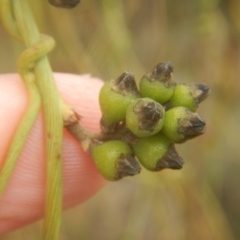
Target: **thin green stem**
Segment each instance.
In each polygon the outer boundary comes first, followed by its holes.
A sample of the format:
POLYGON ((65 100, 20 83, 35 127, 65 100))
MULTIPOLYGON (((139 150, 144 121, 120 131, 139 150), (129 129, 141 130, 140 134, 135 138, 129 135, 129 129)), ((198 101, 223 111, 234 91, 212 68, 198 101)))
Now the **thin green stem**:
MULTIPOLYGON (((61 162, 62 154, 62 142, 63 122, 61 109, 58 92, 53 78, 52 73, 47 57, 42 57, 36 64, 34 69, 37 83, 42 99, 43 109, 44 113, 45 131, 46 150, 47 170, 46 202, 44 229, 44 234, 43 238, 46 240, 55 240, 59 239, 59 232, 61 219, 62 203, 62 160, 61 162)), ((14 1, 14 11, 16 15, 17 23, 22 34, 24 41, 28 47, 36 43, 40 40, 40 35, 36 26, 28 5, 26 0, 14 1)))
POLYGON ((15 20, 12 13, 12 0, 0 0, 0 3, 1 19, 5 27, 8 31, 10 35, 20 41, 22 41, 22 39, 18 28, 17 28, 15 20))
POLYGON ((37 88, 35 83, 31 81, 32 76, 29 74, 27 77, 24 72, 24 76, 22 73, 21 75, 22 77, 25 81, 25 86, 27 87, 28 95, 29 100, 28 98, 29 103, 24 115, 20 123, 13 139, 7 155, 3 166, 0 172, 0 197, 6 187, 9 180, 14 169, 14 167, 17 161, 25 142, 38 114, 40 107, 40 96, 37 88))
POLYGON ((61 219, 62 203, 62 163, 61 159, 62 151, 62 139, 63 125, 62 102, 57 91, 49 63, 45 54, 53 48, 54 42, 52 38, 40 35, 35 24, 26 0, 0 0, 0 8, 2 20, 6 28, 12 36, 25 43, 28 48, 20 57, 18 63, 18 69, 27 88, 29 96, 29 105, 21 122, 9 150, 9 153, 0 174, 0 195, 6 186, 19 155, 30 130, 36 118, 40 105, 40 94, 44 110, 45 133, 46 149, 47 171, 46 202, 45 214, 44 231, 43 239, 48 240, 55 240, 59 239, 59 232, 61 219))
MULTIPOLYGON (((24 82, 28 92, 28 105, 24 115, 20 123, 13 139, 7 155, 3 166, 0 172, 0 197, 6 187, 14 168, 25 142, 28 135, 34 123, 40 108, 40 96, 36 84, 34 80, 34 76, 29 69, 29 64, 34 60, 39 59, 39 56, 34 54, 34 52, 30 52, 27 50, 20 56, 18 64, 18 68, 21 76, 24 82)), ((11 6, 11 1, 1 0, 1 14, 2 20, 5 26, 11 35, 16 36, 19 40, 20 36, 17 28, 13 19, 11 9, 9 9, 11 6)))

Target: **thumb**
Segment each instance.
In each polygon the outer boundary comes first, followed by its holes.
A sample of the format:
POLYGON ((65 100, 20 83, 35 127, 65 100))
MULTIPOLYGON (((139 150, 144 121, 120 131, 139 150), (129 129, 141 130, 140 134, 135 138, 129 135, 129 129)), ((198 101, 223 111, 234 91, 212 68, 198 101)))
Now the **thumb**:
MULTIPOLYGON (((0 199, 0 234, 10 231, 43 217, 45 200, 46 170, 46 165, 44 139, 44 126, 42 113, 40 113, 26 142, 23 150, 15 167, 8 185, 0 199)), ((63 150, 63 202, 64 208, 68 208, 78 204, 88 199, 102 187, 105 182, 96 169, 94 164, 91 159, 81 148, 80 144, 64 129, 63 150)), ((98 103, 98 93, 102 83, 99 79, 95 79, 88 76, 79 76, 68 74, 54 74, 58 89, 63 99, 74 108, 74 110, 82 116, 81 124, 91 131, 99 131, 99 120, 101 115, 98 103)), ((28 104, 27 93, 23 83, 17 74, 0 75, 0 145, 0 169, 4 162, 9 147, 14 134, 28 104)))

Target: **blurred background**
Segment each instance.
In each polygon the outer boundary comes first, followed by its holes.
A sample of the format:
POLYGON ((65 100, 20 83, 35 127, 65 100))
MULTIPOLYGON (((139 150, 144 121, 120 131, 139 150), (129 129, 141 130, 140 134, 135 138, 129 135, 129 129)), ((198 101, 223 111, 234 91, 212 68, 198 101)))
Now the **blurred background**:
MULTIPOLYGON (((84 0, 73 10, 56 9, 45 1, 37 1, 29 1, 41 32, 52 35, 57 43, 55 50, 49 54, 50 60, 54 71, 80 74, 89 73, 105 80, 116 77, 126 70, 134 72, 137 79, 150 70, 159 62, 170 61, 174 64, 174 77, 176 82, 205 82, 211 87, 212 92, 208 99, 200 106, 198 113, 207 120, 207 132, 202 136, 176 147, 185 162, 184 168, 180 171, 167 170, 157 173, 153 173, 143 170, 141 174, 133 178, 127 178, 115 183, 110 183, 89 201, 80 206, 64 212, 61 239, 114 240, 192 240, 240 240, 240 137, 240 0, 197 0, 193 1, 183 0, 147 0, 84 0)), ((15 62, 24 47, 19 43, 10 37, 0 25, 0 73, 16 72, 15 62)), ((38 222, 0 238, 1 240, 30 239, 40 239, 41 223, 38 222)))

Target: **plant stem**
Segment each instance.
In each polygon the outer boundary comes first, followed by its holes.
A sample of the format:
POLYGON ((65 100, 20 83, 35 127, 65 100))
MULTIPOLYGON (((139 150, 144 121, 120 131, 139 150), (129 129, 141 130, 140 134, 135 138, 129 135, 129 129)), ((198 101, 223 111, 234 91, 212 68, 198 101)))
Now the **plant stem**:
POLYGON ((14 18, 12 12, 12 0, 0 0, 0 7, 1 15, 1 19, 5 27, 8 31, 9 34, 13 37, 20 41, 22 41, 22 38, 20 34, 19 29, 18 29, 14 18))
MULTIPOLYGON (((44 229, 44 234, 43 238, 46 240, 55 240, 59 239, 59 232, 61 219, 62 203, 62 142, 63 122, 61 109, 58 92, 53 78, 52 73, 47 57, 43 57, 35 64, 35 71, 36 79, 40 94, 41 94, 44 114, 46 150, 47 170, 46 202, 44 229)), ((36 43, 40 40, 40 35, 35 24, 26 0, 14 1, 14 8, 16 15, 17 23, 23 36, 24 41, 28 47, 36 43)))
MULTIPOLYGON (((26 50, 20 57, 18 63, 18 68, 22 78, 28 91, 29 103, 26 110, 24 115, 20 123, 13 139, 7 155, 3 166, 0 172, 0 197, 5 189, 13 171, 16 163, 23 147, 26 139, 34 123, 40 108, 40 96, 36 84, 34 80, 34 76, 29 68, 29 64, 35 60, 39 59, 39 54, 36 54, 32 51, 26 50)), ((1 14, 2 20, 5 26, 12 36, 17 37, 17 39, 21 39, 20 38, 19 32, 12 15, 10 7, 12 6, 10 1, 2 0, 0 1, 1 7, 1 14)))
POLYGON ((61 219, 62 203, 62 160, 61 162, 62 148, 63 116, 61 109, 62 102, 56 88, 49 63, 45 54, 54 46, 54 42, 52 38, 46 36, 42 37, 39 32, 35 24, 26 0, 17 1, 13 0, 0 0, 2 20, 6 28, 13 37, 23 41, 28 48, 21 56, 18 63, 18 68, 28 90, 29 96, 29 106, 18 129, 10 149, 9 155, 5 162, 4 166, 0 175, 4 178, 0 180, 0 193, 4 189, 6 185, 23 146, 27 136, 35 120, 39 110, 40 102, 39 92, 40 93, 44 112, 45 132, 46 149, 47 171, 46 202, 45 212, 44 231, 43 239, 48 240, 55 240, 59 239, 59 232, 61 219))

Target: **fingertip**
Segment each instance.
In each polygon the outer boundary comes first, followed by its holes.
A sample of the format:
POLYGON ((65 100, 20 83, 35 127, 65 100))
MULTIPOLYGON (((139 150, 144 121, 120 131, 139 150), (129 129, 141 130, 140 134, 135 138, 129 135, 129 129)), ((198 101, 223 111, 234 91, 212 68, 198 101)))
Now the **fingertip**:
MULTIPOLYGON (((44 138, 44 126, 42 113, 40 113, 29 136, 9 182, 8 186, 0 200, 0 221, 1 219, 0 233, 4 233, 27 224, 42 217, 44 211, 44 207, 46 179, 46 168, 44 138)), ((76 205, 86 200, 95 194, 106 182, 98 172, 91 158, 83 151, 79 142, 64 129, 63 150, 63 192, 64 208, 68 208, 76 205)), ((98 94, 102 84, 101 80, 87 76, 80 76, 69 74, 62 74, 58 73, 53 75, 56 80, 57 86, 62 98, 73 107, 75 111, 83 117, 81 123, 88 129, 92 131, 99 131, 99 121, 101 114, 98 102, 98 94)), ((9 118, 9 121, 0 121, 0 139, 1 145, 0 166, 4 159, 12 138, 27 105, 27 92, 21 80, 17 74, 0 75, 0 113, 1 119, 9 118)))

